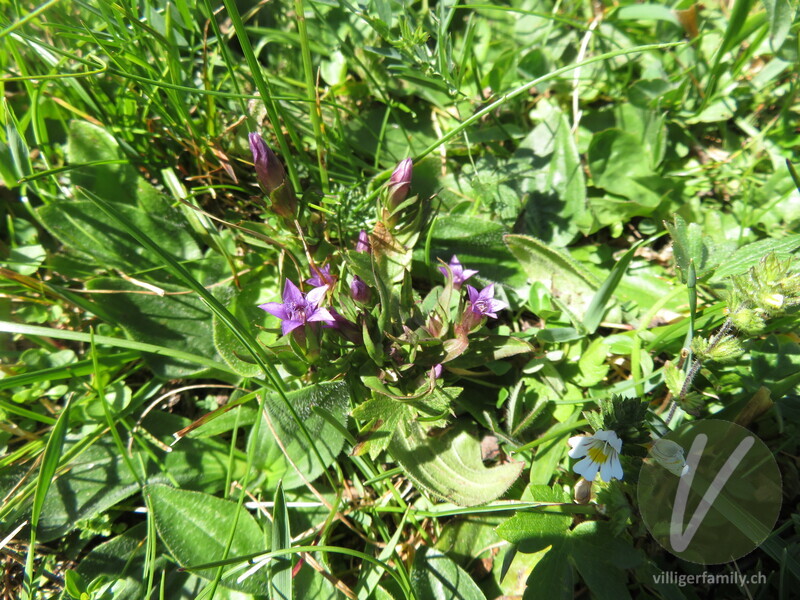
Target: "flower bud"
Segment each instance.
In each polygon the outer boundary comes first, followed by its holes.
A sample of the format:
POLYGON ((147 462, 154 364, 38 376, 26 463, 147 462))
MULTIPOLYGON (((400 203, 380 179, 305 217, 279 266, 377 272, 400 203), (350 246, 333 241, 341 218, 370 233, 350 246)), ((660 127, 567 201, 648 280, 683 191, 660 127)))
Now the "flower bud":
POLYGON ((412 160, 408 158, 401 161, 394 170, 388 184, 388 204, 391 208, 395 208, 405 200, 410 188, 412 176, 412 160))
POLYGON ((734 327, 746 335, 751 336, 757 335, 765 330, 766 324, 763 316, 760 311, 746 308, 741 308, 734 312, 730 317, 734 327))
POLYGON ((258 133, 252 132, 249 135, 249 142, 259 184, 267 195, 284 184, 286 174, 283 166, 275 155, 258 133))
POLYGON ((574 499, 577 504, 588 504, 591 499, 592 491, 592 481, 588 481, 582 477, 576 484, 574 488, 574 499))
POLYGON ((698 357, 702 361, 713 361, 721 363, 733 362, 744 354, 745 350, 737 338, 731 335, 726 335, 719 340, 719 342, 712 346, 709 341, 703 338, 693 338, 691 346, 692 350, 698 357))
POLYGON ((445 332, 443 323, 441 317, 435 313, 430 313, 428 317, 424 326, 425 331, 430 335, 435 338, 439 338, 445 332))
POLYGON ((361 230, 359 233, 358 240, 356 246, 355 251, 361 253, 370 253, 371 249, 368 233, 364 230, 361 230))
POLYGON ((357 276, 355 276, 350 285, 351 294, 353 299, 358 302, 363 303, 368 302, 371 296, 371 292, 366 283, 357 276))
POLYGON ((686 463, 683 448, 675 442, 661 438, 654 441, 649 450, 650 456, 661 466, 678 477, 682 477, 688 473, 690 468, 686 463))

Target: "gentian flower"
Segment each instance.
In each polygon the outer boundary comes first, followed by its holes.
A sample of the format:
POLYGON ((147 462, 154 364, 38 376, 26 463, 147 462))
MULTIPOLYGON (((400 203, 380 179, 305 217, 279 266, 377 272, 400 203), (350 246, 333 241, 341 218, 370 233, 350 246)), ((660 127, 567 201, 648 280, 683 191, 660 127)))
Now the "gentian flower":
POLYGON ((350 287, 351 295, 354 300, 358 302, 365 303, 369 301, 371 295, 371 291, 365 282, 359 277, 355 276, 351 282, 350 287))
POLYGON ((333 315, 325 308, 319 306, 324 297, 328 287, 324 286, 314 288, 306 294, 302 293, 294 283, 287 279, 285 285, 282 297, 283 303, 271 302, 259 305, 261 309, 281 319, 282 333, 285 335, 309 322, 322 322, 330 324, 335 322, 333 315))
POLYGON ((306 283, 315 287, 327 286, 332 288, 336 281, 336 277, 330 273, 330 265, 326 265, 320 269, 314 266, 311 267, 313 276, 305 280, 306 283))
POLYGON ((388 203, 392 208, 396 207, 405 200, 411 185, 413 162, 408 158, 401 161, 398 164, 392 174, 388 184, 388 203))
POLYGON ((258 180, 260 185, 265 193, 269 194, 274 190, 283 185, 286 175, 283 166, 277 157, 258 133, 252 132, 249 135, 249 143, 258 180))
MULTIPOLYGON (((459 290, 465 281, 479 272, 476 270, 464 269, 463 267, 455 255, 453 255, 449 263, 450 273, 452 274, 453 288, 459 290)), ((440 266, 438 268, 443 275, 447 278, 448 274, 447 268, 440 266)))
POLYGON ((364 230, 361 230, 359 233, 358 240, 356 246, 355 251, 361 253, 369 253, 371 249, 368 233, 364 230))
POLYGON ((486 316, 493 318, 497 318, 496 312, 504 309, 508 307, 507 303, 494 299, 494 291, 492 283, 479 292, 473 286, 467 285, 470 306, 468 310, 471 312, 474 317, 479 319, 486 316))
POLYGON ((599 430, 594 435, 576 436, 569 439, 569 443, 572 448, 569 453, 570 458, 583 458, 573 466, 573 471, 588 481, 593 481, 599 470, 602 481, 609 482, 613 477, 619 480, 623 479, 623 471, 619 458, 622 442, 614 431, 608 430, 599 430))

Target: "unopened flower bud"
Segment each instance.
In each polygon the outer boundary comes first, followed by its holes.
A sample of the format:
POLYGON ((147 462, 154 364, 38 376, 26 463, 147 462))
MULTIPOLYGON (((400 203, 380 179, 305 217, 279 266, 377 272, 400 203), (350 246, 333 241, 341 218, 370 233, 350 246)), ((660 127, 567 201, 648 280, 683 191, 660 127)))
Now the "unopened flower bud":
POLYGON ((424 327, 427 332, 433 337, 438 338, 444 333, 444 329, 442 320, 436 313, 432 313, 427 317, 426 323, 424 327))
POLYGON ((734 327, 746 335, 753 336, 763 332, 766 326, 765 321, 761 313, 753 309, 741 308, 733 313, 730 317, 734 327))
POLYGON ((359 234, 358 239, 356 246, 356 252, 363 253, 369 253, 371 249, 368 233, 364 230, 361 230, 359 234))
POLYGON ((592 481, 588 481, 582 477, 576 484, 574 488, 574 499, 577 504, 588 504, 591 499, 592 491, 592 481))
POLYGON ((358 302, 363 303, 368 302, 371 296, 371 292, 366 283, 357 276, 355 276, 350 285, 351 294, 353 299, 358 302))
POLYGON ((401 161, 394 170, 388 184, 388 205, 393 208, 396 207, 405 200, 410 188, 412 176, 412 160, 408 158, 401 161))
POLYGON ((654 441, 649 450, 650 456, 660 465, 678 477, 682 477, 688 473, 690 468, 686 463, 683 448, 675 442, 661 438, 654 441))
POLYGON ((712 346, 709 341, 703 338, 694 338, 691 345, 693 352, 703 361, 713 361, 721 363, 730 362, 734 361, 743 355, 745 350, 737 338, 730 335, 725 335, 719 342, 712 346))
POLYGON ((276 156, 258 133, 252 132, 249 135, 249 142, 259 184, 265 193, 269 194, 274 190, 283 185, 286 176, 284 168, 276 156))

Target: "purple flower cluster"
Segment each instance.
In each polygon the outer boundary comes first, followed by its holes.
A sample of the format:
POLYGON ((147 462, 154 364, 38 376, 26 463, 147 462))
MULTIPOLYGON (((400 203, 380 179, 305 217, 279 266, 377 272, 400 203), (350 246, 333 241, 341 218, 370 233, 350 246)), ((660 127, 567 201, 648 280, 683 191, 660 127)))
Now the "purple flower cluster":
MULTIPOLYGON (((456 330, 459 335, 465 335, 483 321, 484 317, 497 318, 497 312, 509 307, 506 303, 494 298, 494 284, 490 284, 481 291, 467 284, 468 300, 467 307, 456 326, 456 330)), ((465 269, 454 254, 446 268, 440 265, 439 270, 452 285, 454 290, 460 290, 466 280, 477 274, 478 270, 465 269)))

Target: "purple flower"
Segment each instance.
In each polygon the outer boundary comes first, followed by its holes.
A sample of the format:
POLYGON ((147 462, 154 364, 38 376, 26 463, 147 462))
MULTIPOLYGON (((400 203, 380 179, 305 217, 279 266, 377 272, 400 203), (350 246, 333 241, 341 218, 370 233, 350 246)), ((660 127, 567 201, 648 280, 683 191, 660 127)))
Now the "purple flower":
POLYGON ((493 284, 491 284, 479 292, 473 287, 467 284, 470 305, 469 310, 475 318, 481 318, 485 316, 493 318, 497 318, 496 312, 504 309, 508 307, 506 303, 494 299, 494 293, 493 284))
POLYGON ((442 374, 443 368, 442 364, 437 364, 432 367, 432 372, 434 379, 436 379, 440 378, 442 374))
POLYGON ((391 207, 396 207, 405 200, 411 185, 413 162, 408 158, 401 161, 394 170, 389 181, 388 186, 389 191, 388 196, 388 202, 391 207))
POLYGON ((321 321, 327 323, 334 323, 335 319, 327 309, 319 306, 328 288, 328 286, 316 287, 304 295, 294 283, 287 279, 285 285, 282 297, 283 303, 271 302, 259 305, 260 308, 282 320, 281 327, 284 335, 307 323, 321 321))
POLYGON ((354 300, 358 302, 365 303, 369 301, 371 295, 371 291, 365 282, 359 277, 355 275, 350 285, 351 294, 354 300))
MULTIPOLYGON (((463 283, 469 278, 478 273, 477 270, 464 269, 455 255, 453 255, 449 263, 450 272, 452 275, 453 286, 456 290, 460 289, 463 283)), ((439 266, 439 270, 447 279, 448 275, 447 268, 439 266)))
POLYGON ((330 273, 330 265, 326 265, 321 268, 314 266, 311 267, 312 273, 312 277, 305 280, 306 283, 315 287, 324 286, 333 287, 336 281, 336 277, 330 273))
POLYGON ((249 143, 258 180, 260 185, 265 193, 269 194, 274 190, 283 185, 285 178, 285 171, 283 166, 275 155, 258 133, 252 132, 249 135, 249 143))
POLYGON ((368 233, 364 230, 361 230, 359 234, 357 243, 355 251, 361 253, 369 253, 371 249, 368 233))

